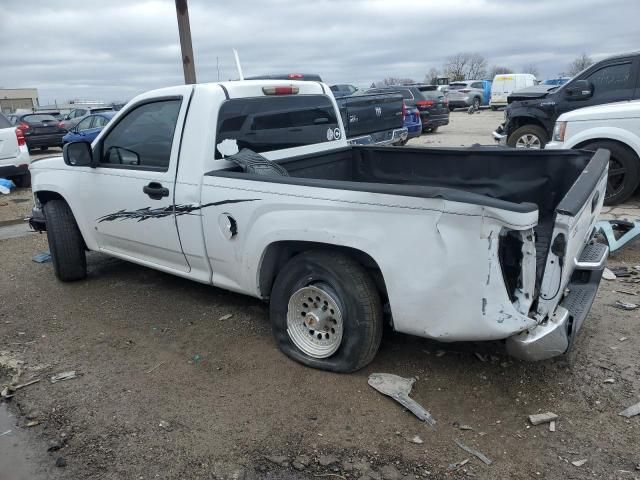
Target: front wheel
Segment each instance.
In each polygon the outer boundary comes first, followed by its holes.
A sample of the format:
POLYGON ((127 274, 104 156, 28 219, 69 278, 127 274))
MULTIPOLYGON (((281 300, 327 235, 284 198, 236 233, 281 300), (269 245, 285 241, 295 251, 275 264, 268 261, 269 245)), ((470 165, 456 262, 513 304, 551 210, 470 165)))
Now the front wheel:
POLYGON ((349 256, 335 252, 319 250, 301 253, 290 260, 278 274, 271 293, 270 314, 273 335, 280 350, 292 359, 310 367, 337 372, 352 372, 362 368, 372 361, 380 345, 382 334, 382 309, 380 297, 373 280, 364 268, 349 256))
POLYGON ((525 125, 515 130, 508 138, 507 143, 508 146, 516 148, 537 149, 543 149, 548 141, 547 133, 543 128, 536 125, 525 125))
POLYGON ((595 151, 600 148, 606 149, 610 151, 609 169, 608 173, 607 186, 604 203, 606 205, 615 205, 624 202, 634 193, 640 182, 640 161, 638 157, 634 152, 622 145, 615 142, 607 141, 588 143, 581 148, 588 150, 595 151))
POLYGON ((58 279, 65 282, 79 280, 85 278, 87 274, 85 247, 83 239, 69 205, 63 200, 49 200, 43 208, 46 224, 48 242, 55 274, 58 279))
POLYGON ((47 151, 49 147, 47 146, 43 146, 39 148, 41 149, 39 150, 43 151, 47 151))

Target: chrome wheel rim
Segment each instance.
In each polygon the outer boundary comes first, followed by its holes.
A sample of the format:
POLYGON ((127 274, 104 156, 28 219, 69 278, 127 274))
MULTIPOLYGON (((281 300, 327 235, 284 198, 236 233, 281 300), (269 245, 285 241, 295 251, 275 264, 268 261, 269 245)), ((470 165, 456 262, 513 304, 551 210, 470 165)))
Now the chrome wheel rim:
POLYGON ((292 294, 288 303, 287 320, 287 332, 294 345, 304 353, 314 358, 326 358, 334 354, 338 349, 341 343, 343 335, 343 319, 341 310, 337 301, 327 287, 323 288, 322 284, 305 286, 292 294))
POLYGON ((526 134, 519 137, 516 143, 516 148, 541 149, 541 144, 540 140, 536 135, 530 134, 526 134))

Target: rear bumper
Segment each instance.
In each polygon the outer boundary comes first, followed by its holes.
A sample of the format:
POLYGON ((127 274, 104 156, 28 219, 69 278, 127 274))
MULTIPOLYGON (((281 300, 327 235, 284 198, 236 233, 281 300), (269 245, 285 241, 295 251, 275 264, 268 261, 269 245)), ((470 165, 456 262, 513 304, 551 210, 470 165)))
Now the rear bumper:
POLYGON ((506 347, 509 354, 517 358, 528 361, 536 361, 548 359, 566 353, 574 344, 576 336, 588 314, 596 295, 609 251, 607 245, 595 243, 586 246, 579 260, 574 262, 575 268, 571 281, 567 286, 569 293, 560 303, 553 314, 546 321, 532 329, 506 339, 506 347))
POLYGON ((5 178, 16 177, 26 175, 29 173, 28 164, 21 165, 0 165, 0 178, 5 178))
POLYGON ((448 111, 446 114, 432 115, 428 114, 421 116, 422 122, 422 127, 423 131, 432 127, 437 127, 447 125, 449 124, 449 116, 448 111))
POLYGON ((66 133, 51 134, 43 135, 37 135, 25 137, 25 141, 29 148, 37 147, 60 146, 63 144, 63 138, 66 133))
POLYGON ((348 139, 348 143, 354 145, 389 145, 406 140, 408 137, 408 131, 406 127, 382 132, 378 132, 348 139))

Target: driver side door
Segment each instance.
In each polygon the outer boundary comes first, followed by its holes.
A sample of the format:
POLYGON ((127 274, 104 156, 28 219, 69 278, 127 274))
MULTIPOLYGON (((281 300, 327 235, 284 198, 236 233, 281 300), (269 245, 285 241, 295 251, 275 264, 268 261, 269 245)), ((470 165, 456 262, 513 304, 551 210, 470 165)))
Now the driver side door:
POLYGON ((77 188, 81 190, 83 198, 82 209, 86 224, 91 225, 100 250, 116 256, 165 270, 188 272, 189 266, 182 251, 174 214, 174 189, 182 124, 186 114, 188 94, 140 101, 109 125, 108 130, 93 144, 93 158, 97 165, 77 188))

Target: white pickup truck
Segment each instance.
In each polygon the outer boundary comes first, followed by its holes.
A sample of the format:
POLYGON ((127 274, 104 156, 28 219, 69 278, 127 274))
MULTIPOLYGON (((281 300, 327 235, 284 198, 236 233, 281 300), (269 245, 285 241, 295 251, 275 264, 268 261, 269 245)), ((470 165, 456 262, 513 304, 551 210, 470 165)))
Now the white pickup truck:
POLYGON ((444 341, 506 340, 508 352, 523 359, 536 360, 563 354, 571 346, 595 296, 608 251, 605 245, 592 242, 595 223, 604 199, 609 152, 503 150, 496 148, 444 149, 348 146, 339 112, 329 87, 319 82, 264 80, 176 86, 139 95, 120 111, 92 144, 72 143, 65 146, 63 157, 40 160, 31 166, 35 204, 31 225, 47 232, 56 276, 63 281, 82 280, 87 274, 85 250, 97 251, 207 284, 268 300, 273 333, 279 348, 290 357, 309 366, 339 372, 355 371, 371 361, 379 348, 384 321, 397 331, 444 341))

